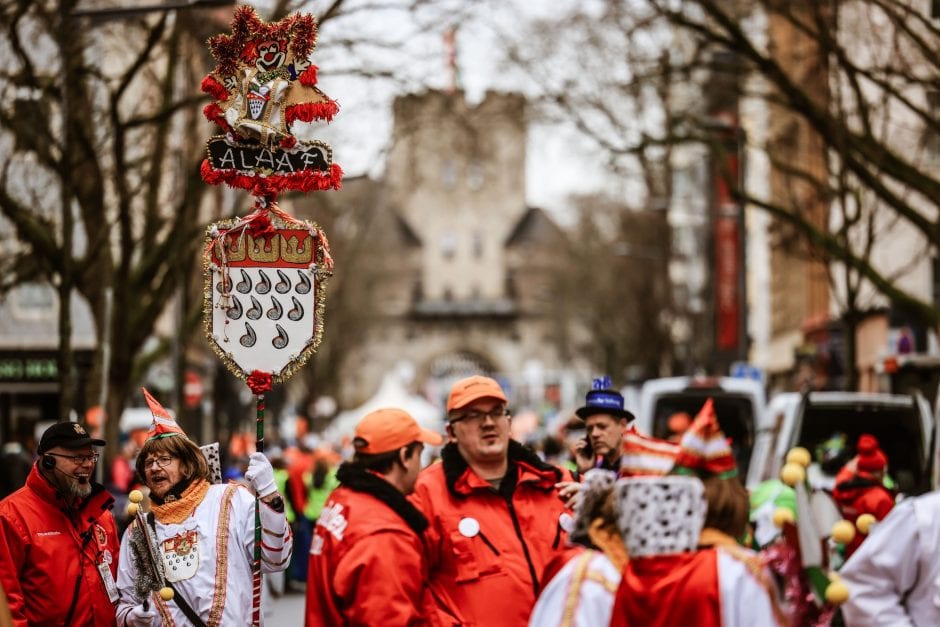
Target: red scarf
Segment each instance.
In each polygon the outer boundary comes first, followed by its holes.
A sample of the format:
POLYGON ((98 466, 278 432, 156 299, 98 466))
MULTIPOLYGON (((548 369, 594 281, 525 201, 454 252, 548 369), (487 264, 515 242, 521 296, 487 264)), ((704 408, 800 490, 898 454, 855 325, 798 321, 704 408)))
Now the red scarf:
POLYGON ((721 627, 721 612, 716 549, 706 549, 700 551, 670 555, 631 558, 625 567, 620 585, 616 595, 610 627, 673 627, 678 626, 721 627))

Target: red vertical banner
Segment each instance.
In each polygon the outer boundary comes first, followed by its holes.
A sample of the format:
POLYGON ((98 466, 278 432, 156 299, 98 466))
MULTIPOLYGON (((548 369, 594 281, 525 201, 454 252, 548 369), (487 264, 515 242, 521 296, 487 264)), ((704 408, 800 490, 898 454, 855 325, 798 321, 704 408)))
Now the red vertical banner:
POLYGON ((739 172, 739 165, 736 144, 730 142, 725 144, 726 151, 714 174, 715 186, 716 215, 714 224, 715 264, 716 340, 716 348, 720 351, 735 351, 739 349, 742 318, 742 305, 740 277, 741 269, 741 226, 739 218, 739 207, 733 196, 731 182, 737 183, 739 172))
POLYGON ((716 346, 719 351, 734 351, 738 349, 740 324, 739 271, 740 248, 739 239, 739 226, 737 218, 719 214, 715 222, 715 252, 716 256, 715 275, 716 301, 716 346))

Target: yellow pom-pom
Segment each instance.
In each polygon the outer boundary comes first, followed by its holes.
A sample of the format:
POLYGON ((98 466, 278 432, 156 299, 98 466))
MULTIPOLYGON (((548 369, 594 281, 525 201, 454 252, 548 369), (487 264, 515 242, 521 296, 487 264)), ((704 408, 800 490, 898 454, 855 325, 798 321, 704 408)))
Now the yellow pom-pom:
POLYGON ((835 580, 830 582, 825 591, 825 597, 826 601, 834 605, 840 605, 846 602, 849 597, 849 591, 847 586, 840 580, 835 580))
POLYGON ((781 470, 780 476, 782 481, 786 484, 792 487, 804 481, 806 476, 805 468, 799 464, 790 462, 785 464, 781 470))
POLYGON ((855 526, 847 520, 840 520, 834 524, 831 530, 831 536, 834 541, 843 545, 848 544, 854 539, 856 532, 855 526))
POLYGON ((162 600, 166 601, 170 601, 174 596, 174 590, 169 587, 164 587, 160 589, 159 594, 162 600))
POLYGON ((132 517, 137 515, 140 506, 136 503, 128 503, 126 510, 128 516, 132 517))
POLYGON ((143 495, 141 491, 136 489, 131 491, 128 495, 128 499, 133 503, 140 503, 143 499, 143 495))
POLYGON ((786 460, 787 463, 797 463, 805 468, 811 463, 812 459, 810 452, 805 447, 795 447, 787 453, 786 460))
POLYGON ((867 535, 870 531, 873 524, 877 522, 875 517, 872 514, 866 513, 859 516, 856 521, 856 526, 860 533, 867 535))
POLYGON ((792 523, 795 521, 795 517, 793 513, 790 509, 783 507, 779 507, 774 511, 773 518, 773 524, 779 528, 782 528, 787 523, 792 523))

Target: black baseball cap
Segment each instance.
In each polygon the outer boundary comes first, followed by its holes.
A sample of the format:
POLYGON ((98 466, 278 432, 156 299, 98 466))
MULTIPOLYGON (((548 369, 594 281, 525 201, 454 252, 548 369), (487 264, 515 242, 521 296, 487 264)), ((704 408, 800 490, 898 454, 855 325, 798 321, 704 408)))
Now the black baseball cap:
POLYGON ((41 437, 37 453, 42 454, 51 449, 59 446, 69 449, 81 448, 89 445, 102 447, 106 445, 106 440, 92 438, 84 427, 76 422, 60 422, 48 427, 41 437))

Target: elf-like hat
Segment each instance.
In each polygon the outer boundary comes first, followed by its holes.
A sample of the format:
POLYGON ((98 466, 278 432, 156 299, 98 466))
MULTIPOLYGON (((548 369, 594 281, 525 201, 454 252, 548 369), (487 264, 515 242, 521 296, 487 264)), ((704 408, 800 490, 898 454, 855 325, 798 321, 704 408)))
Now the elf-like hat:
POLYGON ((641 434, 632 424, 625 432, 623 436, 620 475, 624 477, 645 476, 662 476, 668 474, 673 468, 679 448, 676 444, 641 434))
POLYGON ((147 440, 156 439, 174 436, 181 436, 186 437, 186 435, 169 413, 143 386, 141 389, 154 418, 151 428, 147 435, 147 440))
POLYGON ((730 478, 737 475, 736 463, 727 439, 720 428, 714 411, 713 400, 709 397, 682 438, 679 444, 680 450, 676 458, 673 472, 677 474, 696 475, 701 477, 718 476, 722 478, 730 478))

